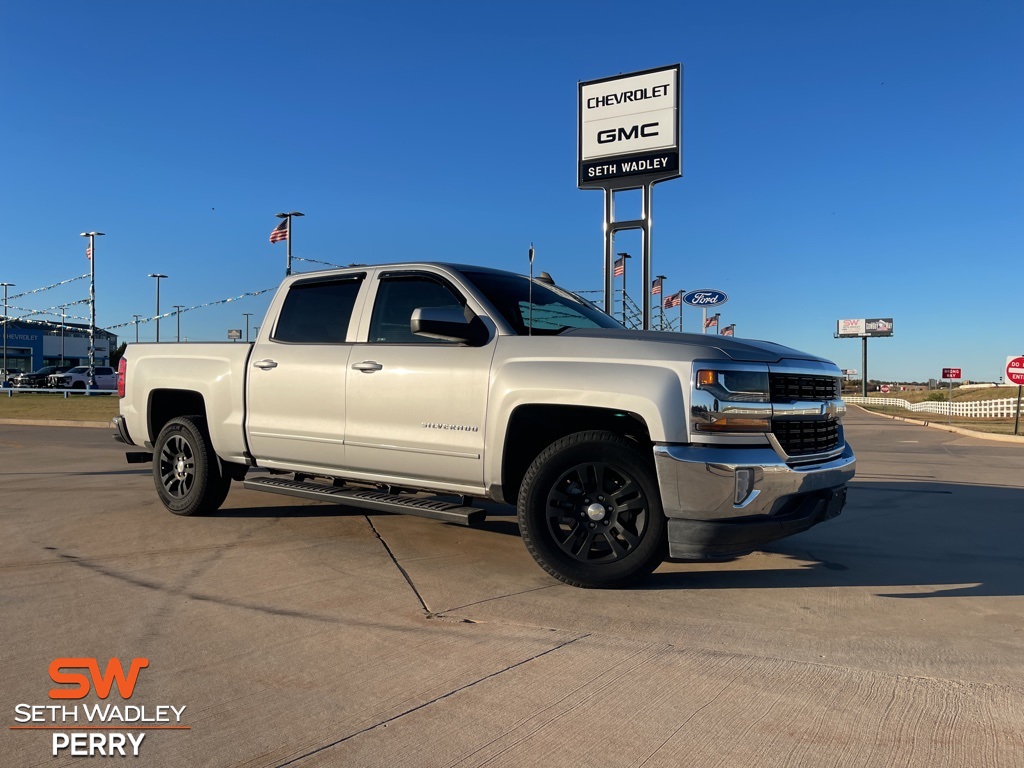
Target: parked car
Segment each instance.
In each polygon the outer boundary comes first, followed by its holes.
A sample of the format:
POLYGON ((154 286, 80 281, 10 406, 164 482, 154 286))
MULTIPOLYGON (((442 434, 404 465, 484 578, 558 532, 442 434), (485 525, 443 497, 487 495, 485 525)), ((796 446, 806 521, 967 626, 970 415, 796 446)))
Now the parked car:
POLYGON ((70 370, 73 366, 69 365, 57 366, 45 366, 33 372, 22 372, 12 377, 13 386, 17 388, 43 388, 47 386, 49 376, 62 374, 70 370))
MULTIPOLYGON (((50 386, 54 388, 75 389, 86 389, 89 376, 89 366, 77 366, 62 373, 54 374, 49 377, 50 386)), ((104 366, 96 366, 94 370, 95 388, 102 390, 113 390, 117 388, 117 375, 113 368, 104 366)))

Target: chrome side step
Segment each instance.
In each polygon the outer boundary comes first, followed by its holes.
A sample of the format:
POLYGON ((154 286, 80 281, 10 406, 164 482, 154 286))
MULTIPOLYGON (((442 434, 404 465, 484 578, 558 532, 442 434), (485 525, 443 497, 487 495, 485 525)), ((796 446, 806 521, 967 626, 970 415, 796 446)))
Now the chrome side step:
POLYGON ((243 480, 243 488, 345 505, 374 511, 416 515, 459 525, 473 526, 482 523, 486 517, 486 510, 464 506, 431 498, 408 496, 373 490, 338 487, 316 483, 284 479, 277 477, 263 477, 243 480))

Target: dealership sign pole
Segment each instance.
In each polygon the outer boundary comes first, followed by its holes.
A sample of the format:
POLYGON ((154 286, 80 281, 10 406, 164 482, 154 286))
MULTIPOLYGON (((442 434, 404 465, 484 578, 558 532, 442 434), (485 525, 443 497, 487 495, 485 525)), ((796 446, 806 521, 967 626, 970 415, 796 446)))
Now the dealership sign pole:
POLYGON ((651 328, 651 274, 652 187, 656 183, 681 176, 680 106, 681 64, 578 83, 578 188, 604 190, 604 279, 605 313, 613 313, 614 283, 613 257, 615 231, 641 229, 642 244, 643 330, 651 328), (614 192, 632 189, 642 189, 641 218, 632 220, 614 221, 614 192))
MULTIPOLYGON (((721 291, 712 289, 700 289, 688 292, 682 296, 681 302, 686 305, 702 309, 702 333, 707 334, 708 321, 707 312, 708 308, 716 308, 728 301, 728 295, 721 291)), ((718 320, 716 318, 716 330, 718 320)))

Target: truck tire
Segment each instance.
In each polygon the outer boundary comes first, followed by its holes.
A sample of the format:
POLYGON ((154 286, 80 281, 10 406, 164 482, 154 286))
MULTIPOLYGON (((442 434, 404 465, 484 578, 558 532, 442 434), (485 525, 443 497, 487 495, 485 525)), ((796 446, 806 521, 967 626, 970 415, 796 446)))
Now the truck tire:
POLYGON ((154 446, 153 475, 158 496, 166 508, 176 515, 187 516, 212 512, 219 508, 225 499, 230 488, 231 477, 222 472, 209 440, 204 418, 195 416, 173 418, 161 430, 154 446))
POLYGON ((527 550, 545 571, 569 585, 588 588, 620 586, 649 574, 661 563, 667 552, 666 524, 652 462, 640 453, 629 439, 608 431, 584 431, 561 438, 542 451, 526 472, 518 498, 518 521, 527 550))

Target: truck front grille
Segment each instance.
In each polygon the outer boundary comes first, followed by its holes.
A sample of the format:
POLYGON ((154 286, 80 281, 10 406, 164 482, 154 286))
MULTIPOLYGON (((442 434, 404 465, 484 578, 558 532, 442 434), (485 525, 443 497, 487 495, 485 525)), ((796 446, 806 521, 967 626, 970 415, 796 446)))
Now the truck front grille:
POLYGON ((841 383, 839 378, 833 377, 791 374, 771 373, 769 377, 770 392, 772 402, 833 400, 841 398, 841 383))
POLYGON ((836 421, 772 419, 772 431, 784 451, 791 456, 808 455, 830 451, 839 445, 839 423, 836 421))

